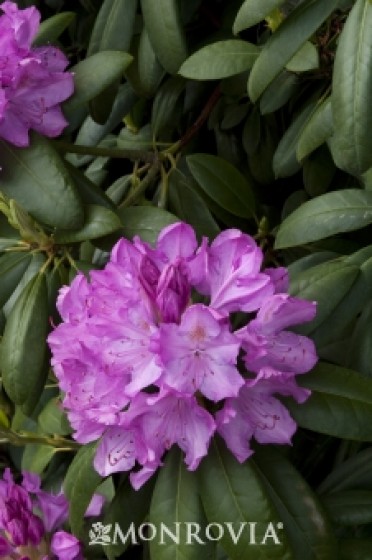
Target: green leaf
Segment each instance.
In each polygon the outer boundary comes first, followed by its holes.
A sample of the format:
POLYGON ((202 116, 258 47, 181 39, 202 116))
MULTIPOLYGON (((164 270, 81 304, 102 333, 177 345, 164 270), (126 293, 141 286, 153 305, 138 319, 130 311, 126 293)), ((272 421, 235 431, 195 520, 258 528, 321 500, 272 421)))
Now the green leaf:
POLYGON ((194 229, 199 239, 205 236, 212 240, 220 231, 205 202, 200 196, 192 187, 188 178, 177 170, 171 173, 169 181, 169 200, 171 208, 180 219, 191 225, 194 229))
POLYGON ((291 72, 304 72, 308 71, 313 70, 319 67, 319 56, 318 51, 315 45, 309 41, 308 41, 302 45, 302 46, 287 64, 286 69, 291 72))
POLYGON ((89 505, 93 495, 102 480, 93 467, 93 461, 96 450, 96 444, 89 444, 80 448, 73 460, 66 474, 64 482, 64 491, 69 503, 69 519, 72 531, 78 536, 81 536, 84 520, 84 515, 89 505))
POLYGON ((130 46, 133 33, 138 0, 104 0, 96 18, 87 53, 90 56, 100 51, 128 51, 130 46))
POLYGON ((340 560, 372 560, 372 556, 371 552, 372 548, 372 540, 362 539, 340 539, 340 560))
POLYGON ((21 465, 22 469, 31 472, 41 475, 47 466, 54 457, 56 452, 56 448, 47 445, 37 444, 29 444, 25 446, 23 454, 21 465))
POLYGON ((271 113, 276 111, 280 108, 284 106, 299 88, 299 77, 286 71, 283 71, 274 79, 264 92, 260 100, 260 111, 263 115, 271 113))
POLYGON ((324 509, 316 495, 298 472, 285 457, 272 446, 261 446, 256 451, 253 460, 265 485, 266 490, 277 510, 286 532, 295 558, 303 560, 338 560, 335 538, 326 515, 324 509))
POLYGON ((306 0, 290 13, 290 14, 276 30, 269 39, 264 46, 252 69, 248 82, 248 87, 249 95, 252 101, 256 101, 268 86, 283 69, 302 46, 316 31, 327 17, 337 8, 338 0, 329 0, 325 2, 322 0, 306 0))
POLYGON ((326 145, 322 145, 303 162, 303 179, 306 192, 312 197, 320 196, 326 193, 330 186, 337 170, 332 157, 327 146, 326 145))
POLYGON ((330 494, 323 497, 323 503, 331 519, 338 524, 355 526, 353 525, 367 524, 372 522, 372 491, 360 490, 347 490, 330 494))
POLYGON ((353 231, 364 227, 372 223, 372 193, 356 189, 346 189, 325 194, 305 203, 285 220, 279 228, 276 239, 276 248, 281 249, 319 240, 341 232, 353 231))
POLYGON ((221 207, 234 215, 247 218, 252 218, 255 213, 255 205, 254 196, 251 187, 245 177, 232 165, 220 157, 208 154, 194 154, 187 157, 187 162, 190 170, 194 178, 206 194, 221 207))
POLYGON ((117 144, 118 148, 124 149, 151 150, 153 147, 153 135, 151 125, 147 124, 138 131, 134 132, 130 129, 128 127, 122 128, 117 138, 117 144))
POLYGON ((33 40, 32 45, 36 47, 49 44, 50 43, 54 43, 63 32, 67 28, 68 28, 75 19, 77 15, 73 12, 61 12, 41 22, 39 29, 36 35, 33 40))
POLYGON ((117 214, 102 206, 92 205, 88 205, 87 208, 85 221, 83 227, 77 231, 57 231, 54 237, 55 242, 58 244, 73 243, 102 237, 120 229, 121 223, 117 214))
POLYGON ((144 241, 151 243, 155 243, 161 230, 166 226, 179 221, 179 218, 168 212, 159 208, 148 206, 136 206, 119 210, 118 213, 122 221, 122 227, 121 234, 131 240, 136 234, 144 241))
POLYGON ((243 526, 240 536, 235 545, 230 532, 225 528, 224 534, 219 542, 231 560, 258 560, 289 560, 293 558, 283 533, 276 510, 265 490, 257 469, 252 461, 247 461, 242 464, 238 463, 229 450, 226 449, 223 443, 214 441, 211 445, 207 456, 202 462, 198 470, 200 481, 201 496, 207 519, 209 523, 218 523, 223 525, 230 522, 230 527, 236 535, 243 526), (265 533, 270 522, 271 522, 280 543, 274 544, 273 538, 268 538, 265 542, 265 533), (250 538, 249 523, 255 523, 256 544, 252 543, 250 538))
POLYGON ((18 299, 20 295, 32 278, 34 278, 39 272, 41 268, 46 262, 46 256, 42 253, 32 253, 30 262, 18 284, 14 286, 14 291, 5 304, 3 310, 6 316, 10 316, 9 315, 14 305, 18 299))
POLYGON ((165 462, 159 473, 153 493, 149 514, 149 520, 157 529, 159 535, 162 524, 171 529, 179 525, 177 544, 166 533, 163 538, 150 540, 150 557, 159 560, 174 560, 178 559, 199 560, 201 557, 206 560, 214 558, 214 548, 212 542, 204 544, 193 541, 191 546, 188 542, 186 523, 192 522, 198 524, 203 535, 206 525, 206 521, 199 494, 197 474, 189 472, 185 467, 183 453, 177 448, 173 448, 167 455, 165 462))
POLYGON ((187 50, 185 37, 179 10, 179 2, 176 0, 157 0, 156 3, 151 0, 141 0, 141 4, 144 22, 149 38, 158 59, 165 70, 171 74, 176 74, 184 60, 187 58, 187 50))
POLYGON ((301 166, 297 159, 296 154, 297 143, 302 131, 314 109, 315 103, 313 102, 308 104, 294 120, 289 127, 282 138, 275 152, 273 160, 273 166, 276 177, 287 177, 295 174, 301 167, 301 166))
POLYGON ((9 315, 0 348, 0 358, 3 384, 7 393, 14 403, 21 405, 28 402, 36 403, 43 389, 46 372, 45 365, 47 350, 45 341, 48 330, 48 305, 46 279, 44 274, 40 273, 30 281, 22 292, 9 315))
POLYGON ((345 439, 360 441, 372 441, 372 432, 370 428, 372 420, 372 389, 370 381, 355 371, 324 363, 319 363, 311 373, 298 377, 298 384, 311 390, 311 396, 305 403, 297 404, 291 399, 285 399, 286 405, 294 419, 301 427, 318 432, 345 439))
POLYGON ((358 453, 335 467, 319 486, 318 491, 321 494, 328 494, 345 490, 368 490, 372 491, 372 473, 371 469, 372 453, 371 447, 358 453))
POLYGON ((334 140, 336 150, 339 155, 336 164, 347 172, 358 176, 372 167, 372 138, 371 134, 372 122, 372 113, 369 109, 372 103, 372 4, 367 0, 357 0, 346 21, 339 40, 334 66, 332 93, 332 108, 335 127, 334 140))
POLYGON ((197 51, 188 58, 182 65, 179 72, 183 77, 199 80, 214 80, 224 78, 238 74, 251 68, 257 58, 260 49, 255 45, 245 41, 237 39, 232 40, 220 41, 210 44, 197 51))
POLYGON ((155 97, 152 108, 151 124, 154 138, 157 138, 166 128, 174 123, 176 119, 175 109, 177 108, 177 103, 181 95, 185 88, 185 80, 177 76, 175 76, 166 81, 158 90, 155 97))
POLYGON ((245 0, 241 6, 234 22, 233 29, 234 34, 237 34, 243 30, 253 26, 259 23, 276 8, 277 8, 286 1, 284 0, 245 0))
POLYGON ((8 253, 0 256, 0 284, 1 288, 0 297, 0 307, 1 309, 14 291, 30 263, 31 259, 30 253, 8 253))
POLYGON ((40 428, 43 433, 47 434, 66 435, 71 433, 71 428, 59 398, 51 398, 48 402, 38 416, 38 423, 40 428))
POLYGON ((333 134, 333 122, 331 100, 329 96, 326 100, 321 102, 311 116, 303 128, 298 141, 297 150, 297 157, 300 162, 302 160, 320 146, 333 134))
MULTIPOLYGON (((138 490, 134 490, 130 483, 128 478, 125 478, 119 486, 111 503, 108 508, 103 521, 105 525, 118 523, 124 536, 130 531, 132 523, 136 529, 145 519, 149 510, 151 497, 154 485, 154 479, 150 480, 138 490)), ((108 558, 117 558, 124 552, 131 543, 131 535, 129 532, 128 539, 123 543, 119 538, 115 544, 111 543, 105 549, 108 558)))
POLYGON ((290 289, 291 294, 297 297, 311 301, 317 301, 317 311, 315 319, 309 323, 301 326, 301 333, 306 334, 311 333, 328 318, 343 299, 349 293, 359 274, 359 268, 358 266, 345 263, 339 260, 335 260, 321 264, 299 273, 291 282, 290 289))
POLYGON ((109 86, 121 79, 125 70, 132 61, 132 56, 124 52, 109 50, 107 51, 101 51, 79 62, 70 69, 74 72, 75 90, 73 95, 63 106, 67 119, 80 107, 96 97, 109 86))
POLYGON ((84 204, 93 204, 103 206, 111 210, 115 210, 115 206, 105 193, 83 173, 83 172, 66 161, 65 164, 70 174, 74 181, 80 196, 84 204))
POLYGON ((53 148, 51 142, 41 136, 33 134, 30 147, 24 148, 18 148, 0 140, 1 182, 1 191, 10 198, 14 199, 36 219, 53 227, 69 229, 79 228, 83 220, 83 209, 75 187, 59 155, 53 148))
POLYGON ((141 34, 138 49, 138 76, 139 84, 142 94, 148 97, 153 96, 156 92, 159 85, 164 75, 164 70, 160 64, 160 63, 151 44, 146 28, 144 27, 141 34))

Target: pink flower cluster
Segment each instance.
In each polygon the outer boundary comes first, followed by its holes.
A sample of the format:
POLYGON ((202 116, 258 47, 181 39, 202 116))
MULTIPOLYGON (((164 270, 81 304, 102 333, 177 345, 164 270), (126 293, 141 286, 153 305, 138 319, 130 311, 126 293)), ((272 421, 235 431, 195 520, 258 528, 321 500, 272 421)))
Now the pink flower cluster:
POLYGON ((0 17, 0 137, 17 146, 23 147, 29 144, 28 129, 33 129, 47 136, 52 137, 59 136, 67 123, 58 104, 73 94, 74 85, 72 75, 64 71, 68 63, 67 59, 59 49, 50 46, 35 48, 31 46, 32 41, 37 32, 40 21, 40 15, 37 9, 32 7, 20 11, 16 4, 6 0, 0 7, 3 13, 0 17))
MULTIPOLYGON (((24 472, 22 484, 15 483, 9 469, 6 469, 0 484, 0 558, 25 560, 29 558, 68 560, 82 560, 81 546, 78 540, 71 534, 60 529, 68 516, 68 503, 62 492, 56 495, 43 491, 40 487, 40 478, 35 474, 24 472)), ((93 504, 93 510, 98 508, 93 504)))
POLYGON ((244 462, 251 454, 250 441, 253 437, 260 443, 288 444, 297 427, 275 394, 292 396, 302 403, 310 392, 297 386, 295 376, 309 371, 317 361, 314 345, 309 339, 286 330, 290 326, 313 320, 316 310, 314 303, 290 297, 287 293, 288 275, 284 268, 261 270, 263 254, 251 237, 235 229, 224 231, 209 245, 205 238, 199 248, 193 229, 182 222, 164 228, 154 249, 136 237, 132 243, 124 239, 117 243, 104 270, 91 272, 90 282, 80 273, 70 287, 62 288, 57 303, 63 321, 49 336, 53 367, 64 395, 63 403, 75 432, 74 437, 83 444, 100 438, 94 465, 102 477, 120 471, 130 471, 131 484, 137 489, 157 470, 167 449, 176 444, 184 451, 186 464, 190 470, 196 469, 215 433, 219 433, 239 461, 244 462), (233 326, 238 320, 240 327, 234 330, 233 326))

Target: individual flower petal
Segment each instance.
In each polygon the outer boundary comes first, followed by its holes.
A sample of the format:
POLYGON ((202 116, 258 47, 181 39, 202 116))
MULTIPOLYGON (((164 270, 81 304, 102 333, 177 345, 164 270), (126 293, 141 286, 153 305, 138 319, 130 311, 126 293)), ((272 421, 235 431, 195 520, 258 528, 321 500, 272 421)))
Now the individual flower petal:
POLYGON ((169 387, 187 395, 191 395, 199 391, 211 400, 218 401, 227 397, 236 396, 244 381, 235 367, 240 345, 235 336, 230 333, 226 325, 217 321, 207 307, 199 303, 188 308, 182 318, 180 325, 170 324, 161 326, 159 340, 159 353, 165 369, 161 381, 169 387))
POLYGON ((288 291, 289 285, 289 277, 288 270, 283 267, 278 267, 276 268, 266 268, 264 271, 265 274, 269 276, 274 286, 275 293, 283 293, 288 291))
POLYGON ((52 536, 51 545, 51 550, 53 554, 57 556, 58 560, 78 560, 82 559, 81 548, 80 543, 77 538, 73 535, 64 531, 58 531, 52 536))
POLYGON ((42 514, 46 531, 50 533, 54 531, 61 526, 67 520, 68 514, 68 501, 62 492, 56 495, 43 491, 39 491, 37 495, 37 502, 42 514))
POLYGON ((266 335, 276 333, 288 327, 311 321, 315 317, 316 311, 316 303, 293 297, 287 294, 274 294, 271 298, 267 298, 262 304, 258 312, 254 325, 259 327, 261 333, 266 335))
POLYGON ((97 494, 94 494, 88 507, 85 513, 84 517, 93 517, 98 516, 100 515, 106 499, 105 496, 95 493, 97 494))

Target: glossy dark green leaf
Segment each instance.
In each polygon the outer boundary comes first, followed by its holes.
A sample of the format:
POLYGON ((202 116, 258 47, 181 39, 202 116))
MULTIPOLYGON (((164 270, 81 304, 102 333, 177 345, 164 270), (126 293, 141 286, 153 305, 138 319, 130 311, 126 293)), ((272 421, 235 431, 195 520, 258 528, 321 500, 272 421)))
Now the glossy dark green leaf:
POLYGON ((339 40, 334 66, 332 93, 332 109, 335 128, 334 141, 338 152, 337 165, 346 171, 357 176, 366 171, 372 166, 372 138, 371 134, 372 122, 372 114, 369 109, 372 102, 372 36, 371 32, 372 24, 372 3, 368 0, 357 0, 346 21, 339 40))
POLYGON ((266 490, 277 510, 282 521, 295 557, 304 560, 338 560, 336 544, 331 525, 319 500, 305 480, 284 456, 271 446, 261 446, 256 452, 253 459, 263 480, 266 490))
POLYGON ((235 75, 250 69, 253 65, 259 53, 259 48, 254 44, 238 39, 231 39, 210 44, 197 51, 188 58, 182 65, 179 72, 183 77, 200 80, 214 80, 224 78, 235 75))
POLYGON ((333 365, 320 362, 311 373, 301 376, 298 380, 299 385, 312 390, 312 395, 305 403, 297 404, 291 399, 285 399, 291 414, 300 427, 341 438, 360 441, 372 441, 372 432, 371 428, 372 416, 372 389, 370 380, 364 377, 357 372, 333 365))
POLYGON ((28 253, 8 253, 0 256, 0 284, 1 288, 0 295, 0 308, 4 305, 14 291, 23 275, 30 263, 31 259, 31 255, 28 253))
POLYGON ((302 167, 296 157, 296 150, 299 138, 303 129, 312 113, 314 109, 315 103, 311 102, 306 106, 290 125, 279 143, 274 155, 273 162, 273 166, 276 177, 287 177, 295 174, 302 167))
POLYGON ((62 160, 49 141, 43 137, 33 134, 31 144, 28 148, 18 148, 0 140, 1 180, 1 191, 9 197, 13 198, 36 219, 51 226, 72 229, 78 228, 83 220, 83 209, 74 184, 66 169, 62 160))
POLYGON ((343 525, 351 525, 351 526, 370 523, 372 522, 372 491, 360 490, 344 490, 346 491, 335 492, 323 497, 323 503, 330 517, 335 523, 343 525))
POLYGON ((175 121, 177 116, 175 113, 177 103, 185 87, 185 80, 184 80, 178 76, 171 78, 164 83, 158 90, 155 97, 152 108, 152 112, 151 123, 154 136, 156 138, 169 126, 175 121))
POLYGON ((261 129, 261 124, 259 110, 253 109, 249 116, 248 116, 244 125, 242 136, 242 143, 245 150, 248 156, 253 154, 256 150, 258 146, 260 141, 261 129))
POLYGON ((164 75, 164 70, 159 61, 155 53, 148 35, 147 29, 144 27, 141 34, 138 49, 138 77, 142 94, 150 97, 155 93, 164 75))
POLYGON ((45 364, 47 350, 45 341, 48 330, 48 307, 47 290, 45 274, 39 272, 27 285, 18 299, 8 317, 0 348, 2 379, 7 393, 14 403, 21 405, 31 400, 34 402, 38 400, 44 385, 46 371, 45 364))
POLYGON ((114 211, 115 206, 106 194, 86 176, 83 172, 67 162, 66 161, 66 166, 76 185, 80 197, 85 204, 90 204, 103 206, 114 211))
POLYGON ((248 218, 253 218, 255 211, 255 205, 254 196, 250 185, 246 178, 232 165, 220 157, 208 154, 194 154, 187 157, 187 162, 192 175, 204 192, 222 208, 237 216, 248 218))
POLYGON ((118 211, 122 224, 121 234, 131 240, 136 235, 140 236, 141 239, 150 243, 155 243, 161 230, 166 226, 179 221, 179 218, 168 212, 159 208, 148 206, 136 206, 138 207, 125 208, 118 211))
POLYGON ((118 179, 107 189, 106 194, 110 200, 112 200, 116 205, 120 204, 127 194, 132 184, 132 175, 124 175, 118 179))
POLYGON ((40 46, 55 42, 58 38, 63 32, 74 20, 77 15, 73 12, 62 12, 52 16, 41 23, 38 31, 35 37, 32 42, 33 46, 40 46))
POLYGON ((211 240, 221 231, 211 214, 205 202, 200 196, 192 187, 187 177, 176 170, 170 175, 169 186, 169 191, 168 195, 171 208, 179 218, 192 226, 200 240, 205 235, 211 240))
POLYGON ((100 51, 105 51, 109 50, 118 51, 128 51, 130 46, 133 32, 138 0, 104 0, 98 13, 92 33, 88 49, 88 57, 100 51))
POLYGON ((123 128, 120 132, 117 138, 117 147, 122 149, 143 150, 152 150, 153 146, 153 135, 151 125, 147 124, 138 131, 136 133, 127 127, 123 128))
POLYGON ((256 467, 252 461, 247 461, 242 464, 238 463, 232 454, 225 447, 223 443, 214 441, 211 445, 208 454, 199 467, 198 472, 201 484, 200 488, 201 496, 207 519, 209 523, 218 523, 223 525, 229 522, 235 535, 241 530, 240 538, 234 543, 230 531, 225 530, 219 543, 231 560, 255 560, 259 558, 263 560, 295 560, 286 541, 282 525, 274 505, 268 495, 256 467), (270 521, 280 542, 275 544, 273 538, 265 539, 265 533, 270 521), (250 538, 249 523, 255 523, 256 544, 252 543, 250 538))
POLYGON ((88 507, 94 493, 102 480, 93 467, 93 462, 96 450, 96 444, 89 444, 80 448, 73 460, 66 474, 64 481, 64 491, 69 503, 69 519, 72 531, 77 535, 81 535, 84 521, 84 515, 88 507))
POLYGON ((44 254, 40 252, 32 254, 31 259, 25 271, 17 285, 14 285, 14 290, 12 294, 4 305, 3 309, 6 316, 8 316, 20 295, 32 278, 34 278, 39 272, 41 268, 46 262, 46 258, 44 254))
POLYGON ((62 404, 59 398, 51 398, 48 402, 38 416, 38 423, 42 432, 46 434, 67 435, 72 431, 65 412, 63 409, 62 404))
POLYGON ((303 179, 306 192, 312 197, 320 196, 326 193, 331 184, 336 172, 336 167, 327 145, 321 146, 304 161, 303 166, 303 179))
POLYGON ((285 0, 245 0, 241 6, 235 19, 233 28, 234 34, 236 34, 245 29, 259 23, 276 8, 283 4, 285 0))
POLYGON ((132 61, 132 56, 125 52, 110 50, 105 51, 101 51, 77 63, 71 70, 74 74, 75 89, 73 95, 68 101, 64 103, 64 112, 68 118, 80 107, 97 96, 112 84, 117 82, 122 77, 125 70, 132 61))
POLYGON ((141 0, 141 4, 144 22, 149 38, 158 59, 167 72, 171 74, 176 74, 182 64, 187 57, 187 50, 184 32, 180 17, 179 2, 176 0, 159 0, 155 3, 151 0, 141 0))
POLYGON ((301 325, 301 332, 305 334, 311 333, 328 318, 348 293, 356 281, 359 274, 359 266, 345 263, 341 260, 336 260, 323 263, 299 273, 291 280, 290 289, 291 294, 304 299, 317 302, 317 313, 315 319, 305 325, 301 325))
POLYGON ((359 229, 372 223, 372 193, 356 189, 346 189, 325 194, 307 202, 289 216, 280 226, 276 238, 276 248, 285 248, 303 244, 325 238, 338 233, 359 229))
POLYGON ((21 465, 23 470, 27 471, 41 475, 47 466, 54 457, 56 452, 56 448, 47 445, 37 444, 29 444, 25 446, 23 454, 21 465))
POLYGON ((260 108, 261 114, 268 114, 278 110, 280 108, 286 104, 299 88, 299 78, 295 75, 285 70, 278 75, 271 83, 264 92, 260 100, 260 108))
POLYGON ((102 206, 92 205, 88 205, 87 208, 85 221, 83 227, 79 230, 73 232, 69 231, 57 231, 54 237, 56 243, 61 244, 79 242, 91 239, 102 237, 120 229, 121 223, 116 213, 102 206))
POLYGON ((303 128, 300 135, 297 146, 297 156, 299 160, 303 159, 320 146, 333 134, 333 122, 331 102, 331 97, 330 97, 320 103, 303 128))
POLYGON ((154 478, 149 481, 137 491, 133 489, 128 478, 125 478, 119 486, 111 503, 108 508, 104 518, 104 525, 118 523, 124 536, 128 534, 128 539, 123 543, 119 538, 104 548, 108 558, 116 558, 122 554, 128 547, 131 543, 131 534, 130 530, 132 525, 136 529, 145 519, 148 513, 154 485, 154 478))
POLYGON ((275 78, 284 68, 301 47, 313 34, 323 22, 337 7, 338 0, 329 0, 325 2, 321 0, 306 0, 290 13, 290 14, 276 30, 265 44, 257 60, 252 69, 248 82, 248 89, 251 100, 256 101, 275 78))
POLYGON ((206 560, 214 560, 214 549, 212 541, 204 541, 203 544, 193 541, 192 545, 188 542, 187 523, 191 522, 199 524, 201 535, 205 532, 206 521, 199 494, 199 487, 197 477, 197 473, 188 471, 185 466, 183 453, 177 448, 173 448, 168 454, 164 464, 159 473, 154 489, 149 512, 149 520, 157 529, 160 538, 150 541, 150 550, 151 558, 158 560, 173 560, 177 559, 198 560, 202 557, 206 560), (161 528, 162 524, 171 529, 179 525, 179 529, 176 535, 176 543, 167 534, 161 539, 161 528))

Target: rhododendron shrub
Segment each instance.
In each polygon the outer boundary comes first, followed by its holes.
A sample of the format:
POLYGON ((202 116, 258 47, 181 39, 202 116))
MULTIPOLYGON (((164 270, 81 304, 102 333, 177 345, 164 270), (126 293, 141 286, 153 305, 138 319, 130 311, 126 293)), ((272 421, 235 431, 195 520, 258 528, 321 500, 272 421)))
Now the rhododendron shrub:
POLYGON ((236 229, 225 230, 210 244, 205 237, 199 247, 193 229, 185 223, 177 223, 163 229, 154 248, 137 238, 131 242, 122 238, 113 248, 109 262, 102 271, 92 271, 89 279, 79 273, 69 287, 61 288, 57 305, 63 321, 49 336, 53 367, 63 394, 63 403, 78 442, 87 443, 100 439, 94 462, 95 468, 103 478, 115 472, 129 471, 132 484, 137 490, 161 466, 166 450, 176 443, 183 451, 188 468, 194 471, 207 453, 213 434, 220 434, 233 454, 242 462, 253 453, 249 443, 253 437, 260 443, 289 444, 297 425, 276 395, 289 395, 303 403, 311 392, 297 385, 296 376, 312 369, 318 359, 311 339, 286 330, 291 327, 312 320, 316 312, 316 304, 287 295, 287 270, 262 269, 263 253, 252 238, 236 229))

